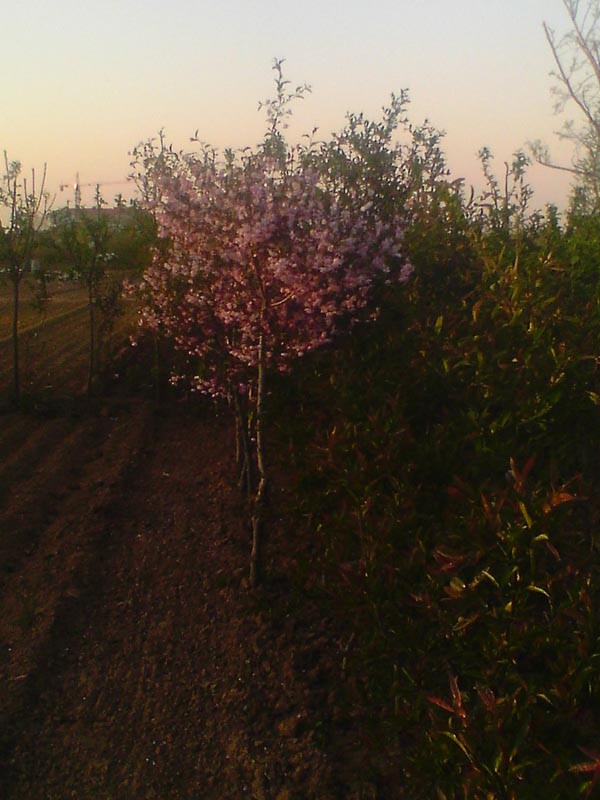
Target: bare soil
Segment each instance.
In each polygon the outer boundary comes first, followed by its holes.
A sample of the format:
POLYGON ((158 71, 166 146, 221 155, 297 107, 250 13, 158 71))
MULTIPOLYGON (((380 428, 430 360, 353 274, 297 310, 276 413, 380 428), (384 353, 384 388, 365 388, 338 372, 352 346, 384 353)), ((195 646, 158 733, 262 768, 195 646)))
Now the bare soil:
MULTIPOLYGON (((86 388, 89 353, 89 313, 85 285, 68 281, 55 281, 50 284, 49 300, 41 307, 35 303, 35 285, 29 278, 22 282, 19 310, 19 354, 21 390, 25 396, 33 395, 37 398, 68 398, 86 388)), ((104 371, 113 360, 114 352, 122 347, 128 336, 136 331, 135 301, 122 297, 110 326, 100 310, 96 310, 96 337, 100 344, 97 355, 97 371, 104 371)), ((6 405, 6 396, 10 395, 13 378, 12 301, 11 287, 6 278, 0 284, 0 408, 6 405)), ((115 279, 109 273, 106 277, 107 283, 115 279)))
MULTIPOLYGON (((224 800, 248 797, 257 800, 373 800, 397 796, 378 786, 372 748, 364 739, 359 715, 343 704, 342 635, 292 576, 297 555, 304 545, 274 512, 269 523, 268 578, 263 588, 250 592, 246 581, 249 541, 244 502, 235 483, 231 420, 210 409, 175 403, 160 413, 144 398, 117 396, 88 407, 83 401, 53 414, 11 413, 0 416, 0 796, 9 800, 150 800, 224 800)), ((284 487, 273 490, 272 508, 282 508, 284 487)))
MULTIPOLYGON (((40 299, 40 285, 34 276, 26 275, 20 283, 19 324, 19 332, 24 333, 33 329, 42 327, 46 322, 86 306, 87 302, 87 294, 84 284, 67 280, 48 280, 48 292, 46 301, 40 299)), ((0 280, 0 342, 11 337, 12 329, 13 301, 13 288, 8 276, 4 275, 0 280)))

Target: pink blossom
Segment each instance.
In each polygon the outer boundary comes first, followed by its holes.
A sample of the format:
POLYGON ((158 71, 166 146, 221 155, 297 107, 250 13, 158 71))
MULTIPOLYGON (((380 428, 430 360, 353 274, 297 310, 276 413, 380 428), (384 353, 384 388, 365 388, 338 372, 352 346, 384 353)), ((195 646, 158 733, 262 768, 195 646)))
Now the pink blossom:
MULTIPOLYGON (((184 352, 204 359, 204 376, 193 381, 199 391, 225 396, 234 386, 250 387, 257 362, 259 341, 263 341, 269 367, 288 372, 290 361, 330 341, 337 331, 339 317, 349 315, 349 324, 358 319, 363 309, 370 318, 377 312, 367 309, 375 282, 391 278, 389 258, 397 255, 406 223, 399 212, 385 219, 378 217, 373 199, 348 194, 342 203, 334 191, 325 191, 317 170, 302 166, 302 159, 292 151, 285 169, 275 160, 256 154, 222 165, 172 153, 154 176, 159 199, 153 206, 160 232, 171 245, 167 260, 157 254, 154 264, 144 275, 143 288, 147 301, 140 318, 141 325, 166 331, 184 352)), ((406 262, 397 272, 397 281, 405 282, 414 268, 406 262)))

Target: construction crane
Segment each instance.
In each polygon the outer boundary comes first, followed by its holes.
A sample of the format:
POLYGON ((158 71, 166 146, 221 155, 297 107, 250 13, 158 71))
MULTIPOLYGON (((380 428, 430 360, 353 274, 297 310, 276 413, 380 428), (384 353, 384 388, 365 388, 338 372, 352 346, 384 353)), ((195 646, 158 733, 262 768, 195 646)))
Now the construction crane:
POLYGON ((74 190, 74 196, 75 208, 81 208, 82 197, 81 196, 81 189, 87 187, 96 187, 98 193, 101 186, 115 185, 124 184, 128 182, 126 179, 119 180, 94 182, 84 183, 80 183, 79 174, 77 171, 76 175, 76 179, 74 183, 60 183, 59 188, 61 192, 72 186, 74 190))

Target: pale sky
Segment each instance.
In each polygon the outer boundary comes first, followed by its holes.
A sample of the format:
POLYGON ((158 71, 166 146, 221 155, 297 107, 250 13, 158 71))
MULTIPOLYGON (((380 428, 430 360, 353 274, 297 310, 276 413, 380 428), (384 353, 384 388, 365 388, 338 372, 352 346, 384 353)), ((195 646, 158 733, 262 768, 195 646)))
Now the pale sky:
MULTIPOLYGON (((61 182, 72 185, 78 172, 82 184, 101 182, 103 195, 110 201, 118 191, 131 195, 124 181, 129 171, 129 151, 140 141, 155 135, 161 127, 176 148, 191 149, 189 139, 198 128, 200 138, 217 147, 255 145, 262 137, 266 123, 257 101, 274 96, 272 59, 286 58, 285 73, 294 85, 310 83, 313 92, 296 106, 290 139, 317 127, 324 136, 344 126, 346 111, 362 112, 375 119, 393 91, 410 90, 410 120, 419 124, 425 117, 447 133, 444 147, 453 178, 464 177, 469 185, 482 183, 476 152, 485 145, 491 148, 499 172, 515 150, 538 137, 550 144, 555 155, 568 163, 571 151, 552 134, 561 127, 561 118, 553 114, 552 57, 541 25, 544 20, 560 34, 568 27, 562 0, 305 0, 294 4, 277 0, 4 0, 0 18, 3 30, 0 49, 0 148, 29 168, 48 164, 48 188, 57 194, 56 207, 73 200, 72 187, 59 192, 61 182)), ((537 207, 549 202, 564 205, 570 179, 561 172, 535 167, 530 172, 537 207)), ((84 201, 91 202, 92 187, 84 190, 84 201)))

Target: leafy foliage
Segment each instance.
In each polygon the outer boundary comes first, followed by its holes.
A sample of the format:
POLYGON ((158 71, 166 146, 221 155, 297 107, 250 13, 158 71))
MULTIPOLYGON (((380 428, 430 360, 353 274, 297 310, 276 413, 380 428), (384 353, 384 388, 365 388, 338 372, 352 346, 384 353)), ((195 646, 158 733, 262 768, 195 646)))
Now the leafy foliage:
MULTIPOLYGON (((600 324, 597 296, 597 218, 572 213, 563 230, 553 209, 533 213, 492 182, 487 196, 466 202, 441 175, 422 214, 416 213, 405 241, 417 269, 408 291, 387 293, 378 323, 358 330, 333 352, 310 359, 281 391, 302 399, 300 415, 280 417, 280 435, 300 476, 293 492, 299 524, 320 537, 320 549, 306 572, 309 583, 348 626, 347 646, 340 658, 347 677, 348 702, 363 710, 364 724, 383 737, 379 747, 398 754, 389 785, 403 786, 407 797, 474 798, 526 798, 589 795, 597 776, 600 645, 598 621, 598 405, 600 401, 597 346, 600 324), (432 241, 432 232, 442 230, 446 236, 432 241)), ((521 162, 506 168, 522 198, 529 199, 521 162)))

